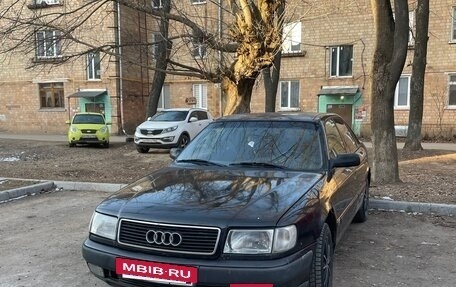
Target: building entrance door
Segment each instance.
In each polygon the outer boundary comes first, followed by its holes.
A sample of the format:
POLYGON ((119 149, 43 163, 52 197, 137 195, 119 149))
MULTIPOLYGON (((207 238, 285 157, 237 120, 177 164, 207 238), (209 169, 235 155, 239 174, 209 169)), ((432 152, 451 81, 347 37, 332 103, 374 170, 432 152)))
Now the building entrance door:
POLYGON ((327 107, 327 112, 330 113, 334 113, 340 115, 347 124, 351 127, 352 127, 352 105, 350 104, 328 104, 327 107))

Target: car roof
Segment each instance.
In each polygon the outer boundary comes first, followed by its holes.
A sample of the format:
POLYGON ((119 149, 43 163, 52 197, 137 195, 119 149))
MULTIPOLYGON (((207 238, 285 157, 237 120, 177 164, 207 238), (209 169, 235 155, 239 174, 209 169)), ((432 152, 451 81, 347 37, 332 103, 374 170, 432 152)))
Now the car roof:
POLYGON ((216 120, 219 121, 297 121, 312 122, 316 123, 324 120, 329 117, 336 117, 340 118, 337 114, 329 113, 302 112, 269 112, 267 113, 261 113, 239 114, 235 114, 222 117, 216 120))
POLYGON ((160 111, 194 111, 192 110, 201 111, 209 112, 205 109, 201 108, 167 108, 169 109, 164 109, 160 111))
POLYGON ((74 114, 75 115, 98 115, 105 116, 101 113, 91 112, 79 112, 74 114))

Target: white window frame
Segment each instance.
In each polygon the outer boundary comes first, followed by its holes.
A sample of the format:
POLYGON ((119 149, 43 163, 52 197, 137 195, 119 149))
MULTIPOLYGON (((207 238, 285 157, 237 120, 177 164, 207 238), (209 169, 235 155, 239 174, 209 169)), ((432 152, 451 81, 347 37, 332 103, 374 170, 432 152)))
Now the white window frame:
POLYGON ((279 82, 279 98, 280 110, 284 111, 285 110, 290 110, 295 111, 301 109, 299 108, 300 100, 300 81, 296 79, 292 79, 294 80, 283 80, 279 82), (292 91, 291 86, 293 82, 298 84, 297 99, 298 97, 298 106, 295 107, 291 106, 291 100, 292 94, 291 96, 292 91), (288 106, 282 106, 282 86, 283 84, 287 84, 288 86, 287 105, 288 106))
POLYGON ((170 103, 170 85, 168 84, 163 84, 158 104, 157 110, 161 110, 171 108, 170 103))
POLYGON ((301 33, 302 26, 301 22, 292 22, 284 24, 283 28, 282 47, 282 52, 286 54, 300 53, 301 51, 301 42, 302 44, 301 33), (298 46, 298 48, 295 47, 298 46))
POLYGON ((90 80, 100 80, 101 78, 101 61, 100 54, 101 53, 98 52, 94 53, 88 53, 87 56, 87 79, 90 80), (98 58, 98 64, 96 61, 98 58), (91 75, 93 76, 91 78, 90 74, 91 75))
POLYGON ((329 73, 330 77, 335 78, 348 78, 353 76, 353 57, 354 49, 353 45, 341 45, 339 46, 331 46, 329 49, 330 56, 329 67, 329 73), (341 76, 339 72, 340 68, 340 59, 341 49, 346 47, 351 47, 351 50, 352 56, 350 60, 351 62, 351 71, 350 75, 343 75, 341 76), (337 58, 335 59, 336 63, 336 70, 334 74, 332 69, 334 60, 332 54, 333 56, 333 49, 337 49, 337 58))
POLYGON ((35 0, 35 4, 39 4, 46 3, 48 5, 56 5, 60 4, 60 0, 35 0))
POLYGON ((415 42, 415 30, 416 32, 415 25, 415 11, 409 11, 409 30, 408 45, 410 46, 414 46, 415 42))
POLYGON ((409 109, 410 107, 410 89, 411 75, 401 75, 400 79, 407 78, 408 79, 407 84, 407 104, 405 105, 399 105, 399 90, 400 80, 398 82, 396 86, 394 98, 394 109, 409 109))
POLYGON ((56 30, 40 30, 35 33, 36 41, 36 57, 40 59, 47 58, 56 58, 61 56, 61 52, 60 50, 61 44, 61 40, 57 38, 60 36, 60 31, 56 30), (53 48, 53 54, 48 54, 48 45, 50 41, 52 46, 53 48), (42 47, 43 53, 43 55, 40 55, 40 47, 42 47), (45 37, 49 37, 48 33, 52 33, 52 35, 51 39, 45 37), (43 38, 40 41, 39 36, 41 34, 43 38))
POLYGON ((151 48, 152 50, 152 58, 155 59, 156 59, 158 54, 159 44, 158 42, 160 41, 162 37, 160 33, 158 32, 153 32, 152 35, 152 41, 153 43, 151 48))
POLYGON ((192 5, 205 4, 206 4, 206 0, 190 0, 192 5))
MULTIPOLYGON (((448 95, 446 104, 449 109, 456 109, 456 103, 452 105, 450 105, 450 86, 456 86, 456 80, 455 81, 451 81, 451 77, 455 77, 456 78, 456 73, 450 73, 452 74, 448 74, 448 95)), ((456 102, 456 99, 455 100, 456 102)))
POLYGON ((192 107, 207 109, 208 104, 207 101, 207 84, 201 84, 203 83, 199 84, 193 84, 193 96, 196 100, 196 104, 192 107))
POLYGON ((456 43, 456 6, 453 6, 452 9, 452 19, 451 24, 452 22, 450 38, 450 42, 455 43, 456 43))
POLYGON ((159 6, 156 6, 154 2, 156 1, 152 0, 151 1, 152 8, 154 8, 158 9, 163 8, 163 5, 162 0, 158 0, 159 4, 159 6))
POLYGON ((202 59, 206 57, 207 55, 207 48, 205 44, 201 43, 197 43, 193 41, 192 42, 192 56, 197 59, 202 59))

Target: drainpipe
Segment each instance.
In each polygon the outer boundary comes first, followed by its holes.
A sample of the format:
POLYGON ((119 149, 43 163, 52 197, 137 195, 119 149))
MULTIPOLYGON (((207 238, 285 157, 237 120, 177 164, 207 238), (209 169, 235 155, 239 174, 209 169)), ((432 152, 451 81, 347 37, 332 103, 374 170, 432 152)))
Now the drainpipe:
POLYGON ((120 99, 120 107, 121 125, 121 129, 123 134, 127 137, 127 142, 131 138, 125 130, 124 125, 125 125, 124 118, 124 111, 123 88, 123 83, 122 78, 123 80, 122 58, 121 35, 121 25, 120 4, 118 1, 116 4, 116 13, 117 31, 116 35, 117 55, 118 53, 117 60, 118 58, 117 65, 117 76, 118 82, 117 89, 117 93, 120 99))

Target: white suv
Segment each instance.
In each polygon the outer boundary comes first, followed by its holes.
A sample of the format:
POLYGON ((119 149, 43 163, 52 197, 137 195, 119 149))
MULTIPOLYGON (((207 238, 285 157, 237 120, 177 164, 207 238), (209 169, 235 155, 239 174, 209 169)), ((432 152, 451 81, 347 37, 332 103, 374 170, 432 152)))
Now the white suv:
POLYGON ((143 153, 147 153, 150 148, 160 148, 185 147, 191 139, 192 139, 213 120, 212 115, 207 111, 203 109, 193 108, 181 108, 179 109, 168 109, 157 112, 154 116, 150 117, 136 128, 134 139, 135 144, 138 152, 143 153))

